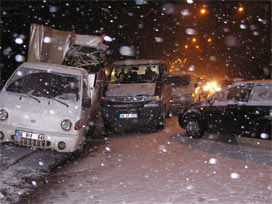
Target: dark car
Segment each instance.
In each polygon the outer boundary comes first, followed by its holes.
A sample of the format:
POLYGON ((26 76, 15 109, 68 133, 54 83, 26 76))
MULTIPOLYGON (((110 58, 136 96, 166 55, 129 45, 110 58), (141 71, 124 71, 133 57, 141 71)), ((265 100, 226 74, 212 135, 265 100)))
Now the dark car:
POLYGON ((195 90, 194 97, 194 101, 197 102, 207 99, 208 97, 221 90, 233 84, 234 83, 241 81, 243 81, 243 79, 239 78, 230 79, 230 78, 228 79, 224 79, 214 80, 216 79, 211 80, 205 79, 201 79, 201 81, 199 81, 199 85, 198 86, 195 90))
POLYGON ((100 101, 100 105, 105 129, 120 132, 128 129, 132 129, 137 126, 149 127, 159 129, 164 128, 166 116, 169 110, 169 103, 171 96, 171 90, 170 86, 164 83, 165 80, 168 74, 168 68, 166 62, 159 60, 127 60, 123 61, 119 61, 112 64, 108 79, 108 83, 104 90, 100 101))
POLYGON ((265 80, 263 81, 245 81, 236 83, 218 92, 201 102, 190 105, 184 111, 180 113, 178 118, 180 126, 186 130, 187 135, 196 138, 198 138, 202 136, 206 130, 213 132, 233 133, 238 135, 247 136, 255 138, 267 139, 271 139, 272 104, 272 80, 265 80))

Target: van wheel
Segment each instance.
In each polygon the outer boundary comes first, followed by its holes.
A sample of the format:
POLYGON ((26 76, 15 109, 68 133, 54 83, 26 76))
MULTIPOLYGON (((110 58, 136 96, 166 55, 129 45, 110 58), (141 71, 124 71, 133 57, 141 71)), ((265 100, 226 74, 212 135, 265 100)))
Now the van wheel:
POLYGON ((104 129, 107 130, 111 129, 111 125, 107 122, 104 122, 104 129))
POLYGON ((113 131, 112 127, 109 122, 104 121, 104 134, 111 134, 113 131))
POLYGON ((200 138, 202 135, 203 137, 204 131, 200 123, 197 119, 189 119, 188 118, 187 123, 185 127, 186 133, 187 135, 192 137, 195 138, 200 138))
POLYGON ((164 129, 165 128, 166 118, 166 114, 165 110, 163 110, 160 117, 158 121, 158 129, 164 129))

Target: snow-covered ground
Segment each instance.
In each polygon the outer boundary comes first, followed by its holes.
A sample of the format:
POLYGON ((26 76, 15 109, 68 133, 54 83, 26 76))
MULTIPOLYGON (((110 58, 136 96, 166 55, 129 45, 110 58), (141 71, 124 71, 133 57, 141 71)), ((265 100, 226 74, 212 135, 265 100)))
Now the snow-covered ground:
POLYGON ((29 203, 50 203, 55 204, 74 203, 121 204, 119 203, 140 204, 178 204, 213 203, 228 204, 232 203, 243 204, 253 204, 271 203, 272 197, 272 184, 271 149, 265 149, 240 146, 234 142, 230 143, 221 142, 220 136, 207 134, 200 140, 191 139, 184 136, 184 132, 177 123, 177 117, 167 119, 167 125, 165 129, 159 132, 146 134, 133 133, 124 135, 113 135, 108 138, 105 144, 98 146, 98 150, 85 155, 60 169, 48 179, 48 184, 40 188, 30 200, 25 201, 29 203))

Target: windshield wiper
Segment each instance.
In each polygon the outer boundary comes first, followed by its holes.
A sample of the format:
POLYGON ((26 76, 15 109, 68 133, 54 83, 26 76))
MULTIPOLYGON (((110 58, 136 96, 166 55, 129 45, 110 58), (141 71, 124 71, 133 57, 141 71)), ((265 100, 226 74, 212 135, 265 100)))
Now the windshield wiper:
POLYGON ((39 103, 41 102, 39 99, 28 93, 25 93, 26 95, 35 100, 39 103))
POLYGON ((70 106, 66 103, 57 99, 54 97, 49 97, 49 99, 52 99, 66 106, 67 107, 68 107, 70 106))
POLYGON ((28 93, 23 91, 17 91, 20 93, 26 94, 27 96, 35 100, 39 103, 41 102, 39 99, 28 93))

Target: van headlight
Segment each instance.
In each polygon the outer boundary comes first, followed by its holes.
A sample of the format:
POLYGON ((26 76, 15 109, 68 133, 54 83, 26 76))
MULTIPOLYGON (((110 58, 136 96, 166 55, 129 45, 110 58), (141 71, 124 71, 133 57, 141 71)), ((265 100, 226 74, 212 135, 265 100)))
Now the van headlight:
POLYGON ((0 120, 3 121, 7 119, 8 117, 8 112, 3 109, 1 109, 0 112, 0 120))
POLYGON ((66 131, 69 131, 71 129, 72 125, 71 121, 67 119, 66 119, 62 121, 61 124, 61 128, 66 131))
POLYGON ((153 96, 149 98, 149 102, 144 105, 144 107, 158 107, 160 103, 161 99, 160 96, 153 96))

